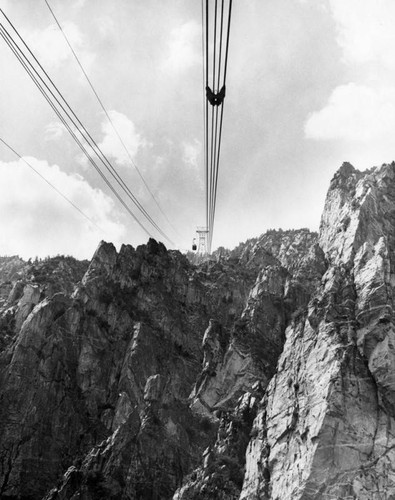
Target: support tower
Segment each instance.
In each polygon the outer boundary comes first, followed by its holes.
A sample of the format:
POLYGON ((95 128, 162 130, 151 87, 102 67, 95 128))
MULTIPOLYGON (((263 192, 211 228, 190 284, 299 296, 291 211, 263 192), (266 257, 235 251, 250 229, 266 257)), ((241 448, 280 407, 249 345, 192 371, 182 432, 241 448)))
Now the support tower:
POLYGON ((197 227, 196 232, 198 236, 198 244, 197 253, 201 255, 203 255, 207 254, 208 248, 208 231, 207 227, 197 227))

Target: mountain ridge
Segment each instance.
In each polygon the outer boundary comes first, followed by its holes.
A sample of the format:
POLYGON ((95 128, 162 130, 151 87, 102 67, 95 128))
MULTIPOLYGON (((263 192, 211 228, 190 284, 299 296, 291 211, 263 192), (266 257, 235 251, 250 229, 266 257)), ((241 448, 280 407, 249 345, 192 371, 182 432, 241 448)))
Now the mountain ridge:
POLYGON ((354 498, 377 500, 395 495, 394 411, 395 332, 393 327, 395 232, 395 163, 360 172, 345 162, 331 181, 318 234, 306 229, 268 232, 231 250, 219 249, 210 260, 195 265, 178 251, 170 251, 154 239, 136 248, 124 244, 118 252, 112 244, 101 242, 89 265, 70 262, 61 267, 61 259, 31 274, 22 262, 7 261, 8 296, 0 305, 0 490, 2 498, 67 499, 133 498, 216 499, 286 499, 354 498))

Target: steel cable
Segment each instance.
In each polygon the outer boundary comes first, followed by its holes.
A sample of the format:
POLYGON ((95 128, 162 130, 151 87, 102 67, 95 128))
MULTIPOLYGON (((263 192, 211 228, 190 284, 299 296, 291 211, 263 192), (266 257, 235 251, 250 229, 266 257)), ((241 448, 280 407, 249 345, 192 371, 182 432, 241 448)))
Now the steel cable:
POLYGON ((72 201, 67 197, 55 186, 49 181, 37 170, 23 157, 13 148, 4 140, 0 136, 0 141, 20 159, 43 180, 53 189, 66 201, 75 209, 85 218, 100 231, 105 232, 86 214, 72 201))
POLYGON ((205 143, 206 197, 206 215, 208 252, 211 253, 216 210, 218 187, 219 165, 222 137, 224 104, 229 48, 229 41, 231 20, 232 4, 232 0, 229 0, 229 8, 226 22, 227 26, 226 33, 226 41, 224 40, 225 10, 225 0, 221 0, 220 13, 218 10, 218 0, 215 0, 212 26, 210 26, 209 11, 209 2, 206 0, 206 11, 204 31, 206 44, 203 65, 206 69, 206 83, 205 87, 206 95, 206 110, 205 135, 206 139, 205 143), (209 94, 210 90, 208 86, 209 77, 208 73, 209 63, 209 31, 213 28, 213 50, 212 73, 213 88, 210 96, 209 94), (211 129, 209 135, 208 110, 209 101, 212 107, 211 121, 211 129), (223 60, 223 44, 225 44, 225 56, 223 60), (219 106, 221 106, 221 111, 219 112, 219 106))
POLYGON ((84 146, 60 112, 54 103, 49 98, 44 88, 37 79, 19 54, 6 37, 3 31, 4 29, 3 25, 0 22, 0 34, 3 38, 35 84, 63 124, 89 161, 99 174, 105 183, 128 212, 145 232, 148 236, 152 236, 150 232, 145 227, 136 217, 123 200, 115 189, 108 180, 84 146))
POLYGON ((139 175, 144 185, 151 196, 157 207, 173 230, 178 234, 176 230, 159 204, 156 198, 149 187, 139 168, 137 166, 132 158, 129 150, 125 144, 113 122, 102 101, 94 87, 81 62, 73 48, 67 36, 59 22, 53 10, 47 0, 44 0, 50 12, 63 36, 71 51, 83 74, 109 122, 114 132, 118 138, 132 165, 139 175))
MULTIPOLYGON (((2 24, 0 25, 6 34, 1 34, 11 49, 10 43, 14 45, 30 67, 47 89, 40 88, 41 92, 48 97, 47 102, 51 100, 48 96, 47 91, 50 93, 67 117, 87 143, 92 149, 109 172, 128 197, 159 233, 172 244, 174 244, 155 222, 134 195, 97 144, 63 96, 59 90, 11 22, 5 14, 1 8, 0 10, 37 64, 70 112, 70 114, 49 87, 32 63, 2 24)), ((88 153, 79 141, 77 143, 89 160, 91 164, 93 164, 112 191, 125 208, 125 203, 106 178, 88 153)), ((128 208, 127 210, 143 229, 147 234, 151 236, 151 234, 128 208)), ((26 71, 27 70, 26 63, 22 62, 21 57, 17 58, 26 71)), ((71 131, 69 127, 66 127, 72 136, 75 141, 76 135, 71 131)), ((31 72, 28 73, 38 87, 37 79, 33 78, 31 72)), ((53 110, 59 115, 55 110, 57 104, 53 104, 53 110)), ((64 120, 60 118, 63 124, 66 126, 64 120)), ((16 56, 15 50, 13 51, 16 56)))

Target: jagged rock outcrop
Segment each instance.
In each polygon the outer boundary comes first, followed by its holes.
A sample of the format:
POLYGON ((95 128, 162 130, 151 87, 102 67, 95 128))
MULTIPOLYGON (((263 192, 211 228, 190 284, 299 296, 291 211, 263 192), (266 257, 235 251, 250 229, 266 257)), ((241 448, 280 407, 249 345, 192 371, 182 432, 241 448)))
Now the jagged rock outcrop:
POLYGON ((73 499, 278 500, 354 498, 364 500, 395 499, 395 334, 393 313, 395 277, 395 163, 361 173, 346 162, 334 176, 329 189, 318 235, 307 230, 271 231, 230 251, 221 249, 208 260, 193 264, 184 256, 152 240, 136 249, 124 244, 118 253, 111 244, 102 242, 89 265, 62 257, 29 264, 14 258, 0 259, 1 300, 0 305, 0 497, 5 498, 60 500, 73 499))
MULTIPOLYGON (((213 445, 217 429, 227 428, 223 420, 234 413, 234 421, 242 421, 234 405, 258 384, 267 385, 282 347, 286 318, 297 304, 292 295, 292 275, 268 249, 257 247, 246 262, 231 258, 205 262, 196 269, 179 252, 168 252, 162 244, 152 241, 136 249, 126 245, 118 253, 111 244, 101 243, 81 281, 71 294, 70 281, 59 278, 60 291, 51 288, 54 265, 49 266, 47 282, 44 271, 35 269, 17 278, 3 312, 3 318, 10 314, 9 334, 0 356, 2 399, 0 431, 1 453, 1 492, 4 497, 42 498, 64 473, 64 480, 48 494, 48 498, 71 498, 76 495, 82 498, 170 498, 188 473, 199 465, 204 449, 213 445), (267 352, 261 360, 260 349, 267 352)), ((252 421, 251 416, 243 426, 245 436, 238 448, 237 460, 243 457, 252 421)), ((301 263, 316 236, 305 232, 302 238, 306 246, 301 263)), ((240 490, 244 465, 241 459, 237 484, 240 490)), ((301 238, 296 231, 290 238, 301 238)))
POLYGON ((0 257, 0 308, 4 303, 6 301, 15 282, 22 274, 26 264, 20 257, 16 256, 10 257, 0 257))
POLYGON ((154 491, 173 491, 180 480, 189 460, 181 456, 180 441, 189 447, 188 432, 202 442, 207 438, 194 428, 187 402, 188 394, 200 367, 200 344, 199 331, 203 331, 206 320, 200 302, 187 302, 189 279, 186 270, 188 263, 180 254, 167 252, 163 245, 150 241, 148 245, 135 250, 125 245, 118 255, 111 243, 100 245, 85 276, 72 295, 58 293, 39 302, 24 321, 14 343, 2 353, 1 384, 3 388, 0 424, 0 440, 2 444, 1 489, 2 496, 42 497, 75 460, 83 461, 77 475, 69 474, 67 484, 61 489, 63 498, 69 498, 79 489, 94 498, 99 490, 117 498, 120 490, 144 497, 147 487, 154 491), (102 459, 102 469, 96 463, 90 467, 95 457, 101 457, 101 446, 107 439, 112 446, 108 464, 102 459), (153 389, 146 389, 147 380, 158 374, 161 382, 156 389, 159 400, 152 400, 153 389), (105 472, 116 468, 118 480, 101 479, 105 472), (125 457, 125 434, 134 449, 129 452, 129 462, 125 457), (140 478, 132 483, 125 489, 125 481, 128 473, 140 478), (144 397, 145 388, 151 396, 144 397), (148 449, 142 457, 141 449, 148 449), (45 474, 37 473, 44 468, 45 474))
POLYGON ((0 257, 0 352, 8 346, 15 338, 25 320, 32 311, 34 307, 46 297, 51 297, 57 293, 71 294, 76 286, 83 276, 88 266, 88 261, 78 261, 72 257, 59 256, 42 260, 36 258, 34 262, 26 262, 15 255, 14 257, 0 257))
POLYGON ((395 459, 393 387, 395 364, 393 354, 393 310, 395 211, 395 163, 363 173, 357 171, 349 164, 344 164, 332 181, 326 202, 320 230, 320 243, 329 265, 304 314, 287 329, 285 345, 275 375, 270 383, 254 425, 256 435, 248 445, 246 474, 241 499, 315 499, 328 498, 387 499, 395 497, 395 459))
POLYGON ((246 448, 250 439, 251 426, 258 410, 258 402, 263 395, 263 391, 260 383, 256 382, 251 389, 240 398, 232 410, 221 412, 218 430, 215 442, 203 451, 203 461, 201 466, 193 471, 186 479, 183 486, 174 495, 174 500, 180 500, 184 499, 197 500, 204 498, 211 498, 221 500, 235 500, 239 498, 243 482, 245 457, 246 448))
POLYGON ((245 453, 252 429, 252 424, 258 408, 258 403, 276 369, 276 364, 283 347, 286 325, 294 314, 298 315, 301 308, 306 307, 311 294, 319 282, 326 268, 324 256, 317 243, 317 235, 306 230, 294 232, 273 232, 248 245, 240 255, 239 260, 244 269, 254 270, 257 275, 240 318, 234 323, 226 350, 222 348, 220 326, 211 322, 203 341, 204 357, 202 373, 192 393, 192 407, 195 411, 219 416, 219 429, 215 444, 206 452, 203 465, 196 469, 183 486, 174 496, 175 500, 228 498, 235 499, 240 497, 245 467, 245 453))

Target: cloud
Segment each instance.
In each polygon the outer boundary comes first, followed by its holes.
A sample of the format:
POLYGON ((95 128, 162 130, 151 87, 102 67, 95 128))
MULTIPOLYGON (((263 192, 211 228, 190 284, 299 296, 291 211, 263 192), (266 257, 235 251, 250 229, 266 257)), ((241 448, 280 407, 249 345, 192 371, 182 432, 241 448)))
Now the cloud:
POLYGON ((391 159, 394 153, 393 140, 393 132, 395 125, 395 59, 393 55, 395 44, 395 32, 393 28, 395 20, 395 3, 391 0, 329 0, 329 5, 337 30, 337 42, 343 53, 343 61, 355 69, 354 82, 338 85, 332 92, 326 105, 320 110, 312 112, 307 118, 304 128, 306 137, 311 139, 330 140, 359 141, 367 154, 381 158, 385 152, 391 159))
MULTIPOLYGON (((115 128, 122 140, 132 158, 136 155, 140 147, 147 145, 147 143, 136 130, 134 123, 125 115, 119 112, 113 110, 109 111, 109 115, 115 128)), ((123 165, 130 165, 130 159, 119 138, 107 119, 102 123, 102 130, 104 134, 104 138, 99 144, 99 146, 106 155, 113 157, 118 164, 123 165)))
POLYGON ((78 9, 80 9, 85 5, 86 1, 87 0, 75 0, 74 5, 73 3, 73 8, 78 9))
POLYGON ((45 127, 44 132, 44 140, 47 141, 53 141, 58 139, 62 137, 64 133, 65 130, 63 124, 59 122, 51 122, 45 127))
POLYGON ((338 30, 337 42, 343 49, 345 61, 351 63, 365 63, 375 61, 390 68, 395 69, 395 59, 393 55, 395 44, 395 31, 393 27, 395 20, 395 2, 391 0, 329 0, 330 8, 338 30))
POLYGON ((26 161, 76 205, 100 227, 102 231, 92 224, 49 186, 21 160, 10 162, 0 162, 0 173, 2 181, 0 185, 0 255, 18 254, 26 258, 31 257, 53 255, 58 253, 71 254, 79 258, 90 258, 102 238, 119 244, 126 230, 124 226, 117 221, 118 213, 111 198, 100 190, 92 188, 81 176, 65 174, 57 165, 50 166, 47 162, 25 157, 26 161))
MULTIPOLYGON (((55 23, 42 30, 37 30, 27 34, 26 38, 28 39, 33 52, 44 67, 49 66, 53 68, 59 67, 66 60, 73 57, 72 53, 58 26, 55 23)), ((78 27, 73 23, 63 23, 62 28, 74 50, 76 51, 85 67, 90 66, 93 56, 84 49, 85 41, 78 27)))
POLYGON ((196 139, 192 142, 186 142, 182 143, 183 155, 183 162, 188 165, 195 169, 200 168, 198 163, 200 152, 201 154, 202 145, 200 141, 196 139))
POLYGON ((107 38, 108 37, 113 36, 116 31, 116 29, 115 24, 113 19, 107 16, 101 16, 96 20, 96 24, 99 32, 103 38, 107 38))
POLYGON ((170 40, 168 44, 168 53, 164 63, 164 67, 169 70, 179 72, 187 70, 192 66, 200 62, 201 54, 199 51, 200 46, 199 43, 201 39, 201 27, 194 21, 189 21, 171 31, 170 40))
POLYGON ((181 144, 182 150, 182 159, 183 163, 189 167, 190 177, 188 182, 193 182, 199 191, 203 191, 204 187, 203 165, 202 163, 202 144, 199 140, 195 138, 192 142, 184 142, 181 144))
POLYGON ((339 86, 333 91, 328 103, 324 108, 310 115, 305 125, 305 133, 307 138, 318 139, 341 139, 357 141, 366 141, 387 138, 392 141, 392 137, 395 126, 395 88, 388 87, 377 89, 353 83, 339 86))

